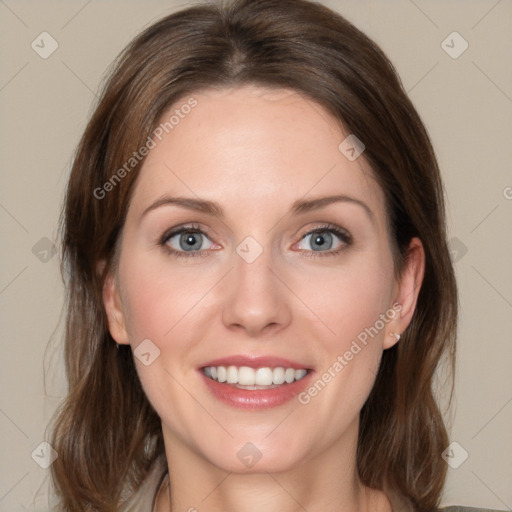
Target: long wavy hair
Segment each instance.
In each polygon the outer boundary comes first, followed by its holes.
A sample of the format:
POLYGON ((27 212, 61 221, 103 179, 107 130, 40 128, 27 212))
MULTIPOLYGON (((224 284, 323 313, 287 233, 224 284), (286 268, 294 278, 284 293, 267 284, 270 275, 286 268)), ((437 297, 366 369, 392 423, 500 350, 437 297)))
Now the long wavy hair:
POLYGON ((53 419, 50 442, 60 456, 51 467, 52 477, 63 511, 118 511, 124 499, 140 487, 156 459, 165 453, 160 419, 146 397, 136 372, 130 345, 117 346, 110 334, 102 299, 102 285, 115 260, 116 246, 143 157, 124 173, 118 172, 147 141, 169 107, 201 90, 250 84, 292 89, 314 100, 366 145, 364 155, 385 195, 396 271, 400 275, 412 236, 422 240, 426 257, 425 274, 413 318, 399 343, 384 352, 375 384, 361 412, 357 457, 358 472, 363 484, 378 489, 388 488, 411 501, 418 512, 430 511, 438 506, 446 474, 446 465, 441 456, 449 441, 433 384, 440 362, 447 362, 453 387, 457 309, 457 289, 446 239, 444 196, 439 170, 429 136, 388 58, 368 37, 341 16, 319 4, 303 0, 238 0, 197 5, 167 16, 146 29, 121 53, 110 71, 99 100, 76 151, 61 217, 62 270, 67 292, 67 315, 65 333, 65 360, 69 393, 53 419))

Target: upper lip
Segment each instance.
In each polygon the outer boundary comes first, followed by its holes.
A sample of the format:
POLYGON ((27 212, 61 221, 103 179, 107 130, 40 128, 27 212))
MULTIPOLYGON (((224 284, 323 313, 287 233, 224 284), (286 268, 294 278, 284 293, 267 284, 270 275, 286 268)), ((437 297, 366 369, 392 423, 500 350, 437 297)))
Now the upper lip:
POLYGON ((275 356, 234 355, 233 355, 209 361, 201 365, 200 368, 215 366, 235 366, 239 367, 244 366, 253 368, 272 367, 278 367, 298 369, 310 369, 309 366, 295 361, 275 356))

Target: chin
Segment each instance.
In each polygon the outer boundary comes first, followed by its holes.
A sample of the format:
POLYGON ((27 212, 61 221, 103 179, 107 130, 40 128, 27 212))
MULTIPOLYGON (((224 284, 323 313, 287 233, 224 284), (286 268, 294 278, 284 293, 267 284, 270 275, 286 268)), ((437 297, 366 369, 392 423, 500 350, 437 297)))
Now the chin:
POLYGON ((212 464, 226 471, 239 474, 277 473, 291 470, 301 464, 306 455, 303 442, 299 442, 295 432, 293 447, 288 443, 284 442, 284 438, 290 439, 291 435, 275 435, 272 440, 266 432, 259 435, 239 435, 218 447, 215 451, 208 450, 203 454, 212 464))
POLYGON ((295 457, 291 458, 281 451, 263 452, 257 449, 252 445, 247 444, 240 449, 240 459, 237 454, 235 457, 227 457, 224 455, 216 459, 210 459, 211 462, 220 469, 235 474, 254 474, 287 472, 295 468, 300 464, 300 460, 295 457))

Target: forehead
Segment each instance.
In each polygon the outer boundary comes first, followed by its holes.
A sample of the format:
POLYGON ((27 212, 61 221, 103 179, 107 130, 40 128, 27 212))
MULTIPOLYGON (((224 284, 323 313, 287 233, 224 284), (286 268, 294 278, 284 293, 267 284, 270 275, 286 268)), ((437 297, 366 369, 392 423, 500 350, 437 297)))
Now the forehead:
POLYGON ((362 156, 351 162, 339 147, 349 134, 327 111, 314 101, 290 90, 248 86, 231 89, 202 91, 177 101, 161 119, 161 140, 154 138, 155 146, 149 153, 140 172, 132 202, 133 209, 141 210, 161 194, 195 196, 219 202, 229 210, 230 204, 236 207, 238 213, 282 208, 300 198, 337 194, 351 195, 372 205, 379 218, 385 213, 383 193, 373 177, 373 172, 362 156), (194 108, 182 107, 193 103, 194 108))

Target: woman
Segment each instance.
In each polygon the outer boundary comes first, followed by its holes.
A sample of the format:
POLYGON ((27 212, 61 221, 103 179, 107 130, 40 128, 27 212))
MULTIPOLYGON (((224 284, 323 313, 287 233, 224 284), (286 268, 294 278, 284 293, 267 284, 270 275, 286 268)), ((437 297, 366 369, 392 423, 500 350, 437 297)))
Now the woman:
POLYGON ((69 289, 66 348, 69 394, 54 422, 52 444, 60 456, 51 468, 63 511, 261 510, 358 511, 432 511, 438 507, 447 469, 441 454, 450 443, 431 387, 435 370, 443 360, 453 369, 457 306, 456 284, 446 242, 442 183, 430 140, 389 61, 375 44, 342 17, 319 5, 301 0, 241 0, 220 6, 210 4, 189 8, 167 17, 147 29, 123 53, 112 72, 78 148, 69 183, 63 217, 63 267, 69 289))

